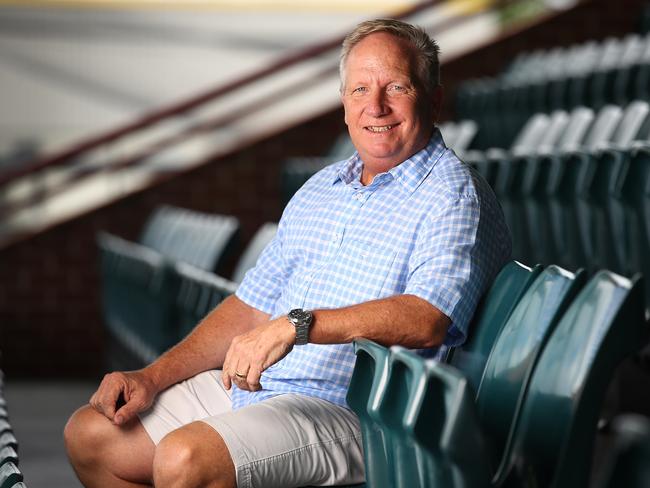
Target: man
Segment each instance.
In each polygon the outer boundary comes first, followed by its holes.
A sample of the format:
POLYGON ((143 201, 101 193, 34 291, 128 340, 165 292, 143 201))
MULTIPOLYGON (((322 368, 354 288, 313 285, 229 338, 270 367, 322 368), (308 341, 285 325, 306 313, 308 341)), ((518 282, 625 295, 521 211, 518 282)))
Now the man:
POLYGON ((292 487, 363 482, 363 459, 358 421, 345 404, 345 394, 355 360, 351 341, 362 336, 386 345, 399 344, 435 355, 464 340, 469 319, 481 294, 510 255, 510 239, 498 204, 486 184, 446 148, 434 124, 441 97, 437 46, 424 32, 400 21, 380 20, 362 23, 344 41, 341 58, 341 93, 346 123, 357 152, 348 160, 327 167, 307 182, 286 207, 276 236, 236 292, 209 314, 185 340, 142 371, 107 374, 88 405, 75 413, 65 428, 66 447, 76 472, 86 487, 192 487, 292 487))

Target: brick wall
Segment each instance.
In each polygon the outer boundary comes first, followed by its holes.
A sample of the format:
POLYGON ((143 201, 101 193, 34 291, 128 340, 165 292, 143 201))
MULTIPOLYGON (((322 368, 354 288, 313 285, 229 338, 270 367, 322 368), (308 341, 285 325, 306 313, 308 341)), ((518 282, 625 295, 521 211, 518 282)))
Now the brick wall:
MULTIPOLYGON (((279 219, 281 211, 279 180, 279 168, 285 157, 323 154, 343 128, 342 111, 338 110, 263 141, 232 155, 215 160, 202 167, 50 230, 0 252, 0 349, 3 353, 1 368, 11 377, 85 377, 99 375, 103 368, 104 333, 101 323, 97 253, 95 238, 97 231, 106 230, 126 238, 136 239, 146 219, 157 206, 165 203, 207 212, 236 215, 242 222, 242 241, 246 242, 262 223, 279 219)), ((467 78, 498 73, 519 51, 623 34, 636 29, 642 2, 627 0, 616 2, 593 2, 515 37, 504 38, 496 44, 443 66, 443 77, 448 97, 444 112, 448 118, 453 116, 453 95, 457 83, 467 78)), ((233 265, 231 261, 222 272, 226 277, 233 265)))

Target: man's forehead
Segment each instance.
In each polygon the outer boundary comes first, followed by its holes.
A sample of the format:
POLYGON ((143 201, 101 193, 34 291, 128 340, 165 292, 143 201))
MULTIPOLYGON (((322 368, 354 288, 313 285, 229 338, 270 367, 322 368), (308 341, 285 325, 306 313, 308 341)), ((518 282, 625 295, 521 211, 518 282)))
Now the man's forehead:
POLYGON ((416 75, 415 71, 417 64, 413 47, 402 39, 387 33, 373 33, 362 40, 351 50, 346 63, 346 71, 349 77, 356 77, 377 72, 388 71, 392 74, 411 80, 416 75), (376 37, 373 39, 369 39, 371 35, 376 37))
POLYGON ((383 31, 370 33, 362 39, 355 45, 351 49, 348 56, 351 57, 356 53, 373 48, 376 48, 388 50, 398 50, 412 54, 414 50, 414 45, 407 39, 398 36, 389 32, 383 31))

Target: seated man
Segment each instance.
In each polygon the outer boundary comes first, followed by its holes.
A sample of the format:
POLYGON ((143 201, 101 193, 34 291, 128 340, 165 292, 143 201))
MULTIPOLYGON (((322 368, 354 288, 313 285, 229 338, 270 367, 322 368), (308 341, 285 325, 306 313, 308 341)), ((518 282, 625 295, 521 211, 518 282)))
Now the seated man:
POLYGON ((107 374, 89 404, 74 413, 65 430, 66 447, 74 468, 85 487, 236 487, 294 487, 360 483, 365 478, 359 421, 344 403, 355 358, 351 341, 362 336, 386 345, 399 344, 440 358, 448 347, 462 343, 478 299, 509 257, 511 244, 499 205, 487 184, 447 148, 434 124, 440 101, 438 47, 422 30, 395 20, 376 20, 362 23, 344 40, 340 62, 341 94, 347 127, 357 151, 350 159, 326 167, 307 182, 286 207, 277 234, 238 289, 203 320, 188 337, 143 370, 107 374))

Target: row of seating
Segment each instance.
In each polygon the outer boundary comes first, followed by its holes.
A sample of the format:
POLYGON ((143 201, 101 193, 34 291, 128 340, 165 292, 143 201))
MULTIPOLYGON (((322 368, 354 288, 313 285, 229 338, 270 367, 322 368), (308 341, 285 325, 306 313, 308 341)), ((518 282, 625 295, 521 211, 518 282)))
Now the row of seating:
MULTIPOLYGON (((191 320, 183 315, 190 312, 192 300, 204 300, 206 297, 195 297, 193 288, 187 285, 186 274, 193 276, 202 271, 207 274, 218 269, 226 254, 234 252, 238 222, 234 217, 205 214, 167 206, 156 210, 146 225, 139 243, 134 243, 107 233, 100 233, 98 240, 101 258, 102 295, 104 322, 109 332, 110 344, 109 361, 112 368, 137 368, 149 363, 184 337, 187 333, 210 309, 201 308, 201 312, 193 311, 191 320), (181 302, 178 308, 174 305, 177 301, 181 302)), ((275 234, 277 225, 269 223, 261 228, 240 258, 231 280, 220 279, 224 294, 232 293, 247 270, 253 266, 260 252, 275 234)))
MULTIPOLYGON (((357 360, 347 400, 361 419, 367 467, 367 486, 376 487, 459 486, 490 486, 507 482, 517 486, 585 486, 593 445, 593 436, 606 389, 617 364, 648 341, 648 327, 643 318, 643 294, 641 280, 632 281, 607 271, 598 272, 586 285, 586 271, 572 273, 556 266, 530 268, 513 261, 502 270, 475 313, 468 343, 452 351, 444 364, 428 361, 400 347, 388 349, 366 340, 356 341, 357 360), (562 458, 559 453, 573 453, 562 458)), ((180 324, 188 331, 210 310, 236 289, 236 285, 212 273, 184 264, 177 265, 183 281, 174 304, 180 324)))
POLYGON ((650 35, 643 36, 632 34, 622 39, 610 38, 600 42, 591 41, 582 44, 525 53, 516 58, 508 68, 498 77, 469 80, 458 88, 456 104, 458 118, 474 119, 482 129, 475 142, 475 148, 484 149, 492 146, 507 147, 525 120, 536 112, 549 112, 559 109, 568 110, 580 106, 587 106, 597 110, 607 104, 624 105, 635 99, 650 100, 650 35))
MULTIPOLYGON (((611 105, 605 106, 596 115, 590 108, 578 107, 571 112, 557 111, 549 115, 536 113, 527 123, 509 151, 494 149, 483 152, 471 151, 466 154, 466 161, 475 166, 495 190, 513 237, 513 257, 527 263, 555 263, 570 269, 584 267, 591 271, 608 268, 627 277, 639 272, 650 275, 650 226, 650 107, 647 102, 636 101, 623 108, 611 105)), ((650 292, 646 301, 650 308, 650 292)))
POLYGON ((642 281, 630 280, 608 271, 600 271, 587 282, 585 272, 571 273, 557 266, 528 268, 513 261, 502 270, 475 314, 468 342, 450 355, 446 364, 425 359, 401 347, 386 348, 364 339, 355 342, 357 359, 348 394, 348 404, 359 415, 363 436, 368 487, 456 487, 521 486, 574 487, 587 486, 596 428, 608 383, 617 364, 648 341, 648 326, 644 321, 642 281))
POLYGON ((18 455, 18 444, 13 432, 9 419, 7 408, 7 404, 4 395, 4 375, 0 369, 0 488, 25 488, 23 481, 23 475, 18 466, 19 462, 18 455))

